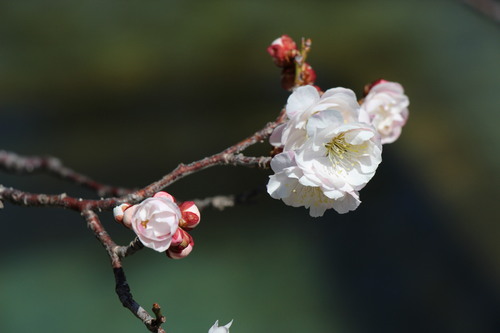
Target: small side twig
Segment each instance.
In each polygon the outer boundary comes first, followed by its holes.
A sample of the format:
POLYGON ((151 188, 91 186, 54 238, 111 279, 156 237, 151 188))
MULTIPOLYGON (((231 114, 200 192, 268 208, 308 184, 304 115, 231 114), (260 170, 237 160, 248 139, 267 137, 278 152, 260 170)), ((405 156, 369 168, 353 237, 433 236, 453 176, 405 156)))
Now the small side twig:
POLYGON ((249 202, 260 194, 265 192, 265 186, 260 186, 252 190, 248 191, 235 195, 220 195, 209 197, 202 199, 195 199, 193 200, 198 208, 202 210, 206 208, 211 207, 221 211, 227 208, 233 207, 238 204, 244 204, 249 202))
POLYGON ((140 319, 150 332, 159 333, 165 333, 165 330, 160 326, 165 322, 154 318, 142 307, 135 301, 132 295, 122 267, 118 267, 113 269, 116 285, 115 290, 123 306, 127 308, 139 319, 140 319))
POLYGON ((130 242, 128 246, 116 246, 113 250, 116 255, 121 259, 131 255, 144 248, 144 244, 140 241, 138 237, 137 237, 132 241, 130 242))
MULTIPOLYGON (((160 327, 163 322, 158 321, 154 318, 143 308, 135 301, 131 293, 130 288, 125 276, 120 257, 115 253, 115 249, 118 247, 103 227, 97 215, 92 210, 86 210, 81 213, 87 222, 89 229, 91 229, 96 237, 105 248, 111 260, 116 283, 115 290, 123 306, 130 310, 133 314, 143 322, 150 332, 161 333, 165 333, 164 329, 160 327)), ((135 244, 131 247, 137 247, 135 244)))

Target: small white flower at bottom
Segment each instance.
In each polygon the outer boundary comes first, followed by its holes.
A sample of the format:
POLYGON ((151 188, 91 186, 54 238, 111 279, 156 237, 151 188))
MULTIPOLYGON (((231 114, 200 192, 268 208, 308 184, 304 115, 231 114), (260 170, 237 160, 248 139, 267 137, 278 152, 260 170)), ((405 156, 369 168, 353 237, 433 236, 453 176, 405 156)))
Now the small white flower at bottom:
POLYGON ((218 319, 213 326, 209 329, 208 333, 229 333, 229 329, 232 324, 233 320, 230 321, 230 322, 223 326, 218 326, 218 319))

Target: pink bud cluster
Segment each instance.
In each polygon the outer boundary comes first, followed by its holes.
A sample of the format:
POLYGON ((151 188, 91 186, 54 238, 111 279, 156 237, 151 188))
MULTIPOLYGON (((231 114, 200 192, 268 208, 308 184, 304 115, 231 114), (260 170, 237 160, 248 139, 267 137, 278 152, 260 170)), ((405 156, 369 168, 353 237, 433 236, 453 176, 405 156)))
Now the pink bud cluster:
POLYGON ((296 85, 296 77, 297 65, 300 65, 300 69, 301 73, 300 77, 301 85, 313 85, 316 79, 316 73, 308 63, 302 63, 302 57, 304 57, 299 50, 294 40, 287 35, 283 35, 280 37, 273 41, 267 49, 267 51, 271 56, 278 67, 282 68, 281 79, 282 87, 287 90, 292 90, 296 85))
POLYGON ((173 196, 166 192, 161 191, 157 193, 151 198, 149 198, 136 205, 132 205, 125 203, 114 208, 113 212, 116 221, 133 230, 137 235, 142 244, 159 252, 165 252, 168 257, 175 259, 180 259, 185 257, 191 253, 194 245, 194 241, 192 237, 188 232, 197 226, 200 221, 200 213, 194 202, 188 201, 177 204, 173 196))

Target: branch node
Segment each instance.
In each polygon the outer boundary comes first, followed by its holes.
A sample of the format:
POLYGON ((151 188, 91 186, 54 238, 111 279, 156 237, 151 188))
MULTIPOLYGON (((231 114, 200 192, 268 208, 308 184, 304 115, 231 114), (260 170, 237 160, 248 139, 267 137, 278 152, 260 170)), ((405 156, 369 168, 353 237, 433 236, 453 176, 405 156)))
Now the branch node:
POLYGON ((161 310, 161 308, 158 303, 154 303, 152 309, 153 313, 154 313, 156 318, 155 321, 155 325, 158 326, 162 326, 160 325, 166 322, 166 317, 162 315, 161 310))

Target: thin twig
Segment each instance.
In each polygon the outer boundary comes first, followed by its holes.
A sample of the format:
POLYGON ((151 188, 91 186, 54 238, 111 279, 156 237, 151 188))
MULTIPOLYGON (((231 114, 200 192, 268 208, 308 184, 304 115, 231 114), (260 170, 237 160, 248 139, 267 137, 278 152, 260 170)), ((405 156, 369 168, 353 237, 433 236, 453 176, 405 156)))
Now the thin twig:
POLYGON ((131 255, 144 248, 144 244, 140 241, 138 237, 137 237, 132 241, 130 242, 128 246, 116 246, 113 250, 117 256, 121 259, 131 255))
POLYGON ((122 196, 132 192, 133 190, 120 187, 116 187, 100 183, 83 174, 77 172, 63 165, 61 161, 57 158, 46 156, 22 156, 15 153, 1 150, 0 153, 0 169, 11 172, 20 173, 24 173, 47 172, 60 178, 83 186, 95 191, 100 196, 122 196))
POLYGON ((115 252, 117 245, 111 238, 102 225, 97 215, 92 210, 86 210, 81 212, 86 221, 88 226, 93 232, 96 237, 105 248, 111 260, 116 283, 115 290, 123 306, 127 308, 138 318, 142 321, 149 331, 157 333, 162 333, 166 332, 161 327, 162 322, 158 321, 154 318, 135 301, 132 295, 122 267, 121 259, 115 252))

